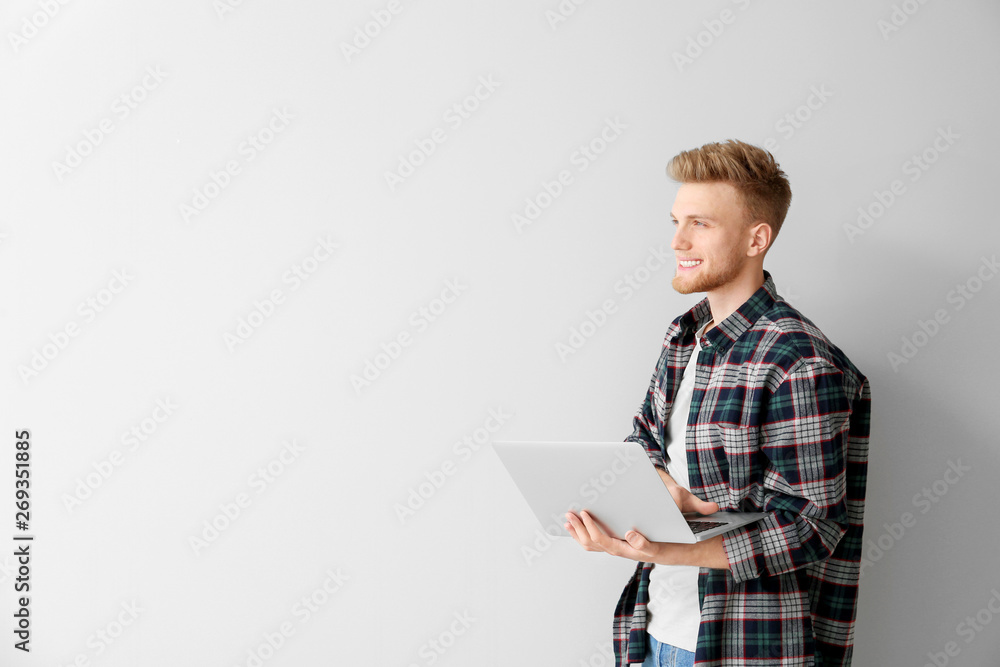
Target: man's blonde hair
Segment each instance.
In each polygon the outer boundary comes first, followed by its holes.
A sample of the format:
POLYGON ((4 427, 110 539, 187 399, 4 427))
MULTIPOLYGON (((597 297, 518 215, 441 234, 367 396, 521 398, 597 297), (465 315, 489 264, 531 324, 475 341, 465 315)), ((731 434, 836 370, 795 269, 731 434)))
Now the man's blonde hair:
POLYGON ((681 183, 725 182, 734 186, 742 199, 747 223, 763 221, 772 227, 772 242, 779 232, 791 202, 791 190, 786 174, 782 171, 771 153, 761 148, 736 140, 728 140, 722 143, 708 143, 699 148, 683 151, 671 159, 667 166, 667 174, 674 180, 681 183))

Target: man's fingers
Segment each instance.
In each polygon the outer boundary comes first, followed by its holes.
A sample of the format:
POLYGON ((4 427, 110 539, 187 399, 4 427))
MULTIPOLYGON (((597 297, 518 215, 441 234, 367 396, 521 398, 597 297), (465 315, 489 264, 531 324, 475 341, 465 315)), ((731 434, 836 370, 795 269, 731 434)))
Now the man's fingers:
POLYGON ((585 510, 581 510, 579 514, 567 513, 568 521, 565 526, 573 538, 587 550, 607 553, 616 556, 620 556, 636 560, 643 558, 649 559, 655 553, 654 545, 647 538, 637 531, 631 529, 624 540, 611 537, 597 518, 592 516, 585 510))
POLYGON ((613 555, 621 555, 621 541, 611 537, 605 530, 602 524, 585 510, 582 510, 580 515, 584 525, 590 537, 594 550, 601 551, 613 555))
POLYGON ((566 525, 572 537, 582 546, 589 551, 597 551, 601 550, 599 547, 595 546, 592 539, 589 531, 580 518, 573 513, 567 513, 568 522, 566 525))
POLYGON ((586 514, 589 526, 593 526, 593 528, 596 532, 596 537, 602 540, 609 540, 613 539, 611 536, 611 532, 603 522, 598 518, 590 514, 587 510, 583 510, 586 514))
POLYGON ((600 546, 604 546, 600 544, 603 532, 586 510, 582 510, 580 514, 584 526, 592 542, 600 546))
POLYGON ((571 513, 567 513, 566 517, 567 522, 564 526, 572 537, 583 546, 588 546, 585 542, 585 535, 581 535, 582 531, 578 530, 579 520, 571 513))

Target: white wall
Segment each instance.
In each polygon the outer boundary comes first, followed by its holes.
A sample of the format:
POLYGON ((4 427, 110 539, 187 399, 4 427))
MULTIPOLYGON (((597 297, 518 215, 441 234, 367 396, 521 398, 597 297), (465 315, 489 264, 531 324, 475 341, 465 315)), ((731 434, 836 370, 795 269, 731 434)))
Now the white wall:
MULTIPOLYGON (((1000 8, 993 2, 585 2, 557 23, 558 0, 341 2, 250 0, 67 3, 15 0, 0 8, 3 105, 0 253, 5 459, 0 491, 11 514, 14 430, 30 429, 33 446, 33 652, 11 664, 250 665, 268 633, 292 631, 265 665, 601 665, 615 602, 633 565, 560 542, 527 559, 538 525, 491 451, 454 445, 504 414, 498 436, 510 439, 623 439, 647 386, 666 325, 695 300, 672 292, 666 268, 631 293, 615 286, 670 240, 669 208, 677 187, 664 176, 665 161, 680 150, 731 137, 770 146, 793 183, 794 203, 768 264, 779 288, 871 378, 874 407, 866 532, 873 564, 864 572, 855 664, 922 664, 951 649, 950 665, 991 665, 1000 647, 996 627, 961 624, 990 622, 1000 601, 996 520, 977 517, 997 503, 997 267, 996 180, 1000 8), (555 347, 608 298, 618 309, 577 353, 561 359, 555 347), (534 221, 519 228, 511 219, 564 170, 567 186, 534 221), (347 58, 341 46, 388 6, 399 10, 365 48, 347 58), (410 493, 441 469, 453 473, 411 517, 396 515, 410 493), (413 174, 391 188, 384 175, 421 143, 435 147, 413 174), (143 609, 108 647, 95 632, 114 632, 122 603, 143 609), (591 163, 577 152, 605 129, 615 139, 591 163), (370 384, 356 389, 351 378, 377 359, 384 367, 370 384), (226 529, 199 549, 190 543, 215 518, 226 529), (226 342, 248 316, 258 325, 240 345, 226 342), (451 303, 431 321, 419 313, 446 292, 451 303), (267 318, 250 314, 277 289, 280 300, 267 318), (448 110, 479 90, 466 119, 448 110), (316 252, 307 281, 288 273, 316 252), (935 162, 915 171, 911 156, 925 153, 935 162), (89 154, 61 169, 70 147, 89 154), (257 150, 242 142, 259 133, 270 143, 257 150), (312 594, 319 603, 307 617, 299 600, 312 594), (401 335, 397 358, 377 356, 401 335), (269 465, 280 474, 268 482, 254 472, 269 465), (919 343, 902 363, 904 337, 919 343), (121 436, 146 426, 143 442, 121 436), (859 227, 859 206, 876 216, 859 227)), ((1 557, 5 613, 13 613, 13 556, 1 557)))

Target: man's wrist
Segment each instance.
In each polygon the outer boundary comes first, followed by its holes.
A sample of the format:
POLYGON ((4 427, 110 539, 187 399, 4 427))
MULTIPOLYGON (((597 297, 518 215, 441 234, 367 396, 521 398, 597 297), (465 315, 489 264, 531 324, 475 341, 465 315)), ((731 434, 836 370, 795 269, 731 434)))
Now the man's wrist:
POLYGON ((729 569, 729 561, 723 545, 723 536, 718 536, 704 541, 692 544, 670 543, 658 543, 658 552, 653 562, 657 564, 695 566, 716 569, 729 569))

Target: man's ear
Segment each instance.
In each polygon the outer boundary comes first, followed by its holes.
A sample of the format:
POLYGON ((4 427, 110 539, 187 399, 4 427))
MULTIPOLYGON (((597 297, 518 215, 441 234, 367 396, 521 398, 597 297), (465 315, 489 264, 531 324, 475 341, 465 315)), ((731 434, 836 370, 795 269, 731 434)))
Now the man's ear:
POLYGON ((754 257, 764 254, 770 246, 772 238, 772 229, 768 223, 760 222, 751 226, 749 230, 749 245, 747 251, 747 256, 754 257))

